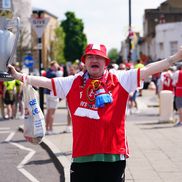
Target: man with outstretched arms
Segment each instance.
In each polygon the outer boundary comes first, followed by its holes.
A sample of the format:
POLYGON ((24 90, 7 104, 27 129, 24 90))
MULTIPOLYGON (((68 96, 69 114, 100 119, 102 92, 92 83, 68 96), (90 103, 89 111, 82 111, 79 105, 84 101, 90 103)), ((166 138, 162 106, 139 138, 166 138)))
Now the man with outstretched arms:
POLYGON ((140 85, 140 81, 145 79, 150 75, 160 72, 168 68, 176 62, 182 60, 182 48, 175 54, 166 59, 152 63, 140 69, 132 69, 128 71, 114 70, 107 70, 107 66, 110 61, 106 53, 106 47, 103 45, 88 44, 82 57, 81 60, 85 65, 86 71, 82 72, 66 77, 60 77, 49 79, 44 77, 24 75, 16 71, 11 65, 9 66, 12 76, 17 79, 22 80, 23 77, 26 77, 28 83, 34 86, 43 87, 52 90, 52 94, 61 98, 62 99, 66 98, 71 115, 73 124, 73 149, 72 153, 73 161, 71 165, 71 182, 102 182, 121 182, 125 181, 125 173, 126 160, 129 156, 128 143, 127 145, 125 126, 125 111, 129 93, 135 91, 140 85))

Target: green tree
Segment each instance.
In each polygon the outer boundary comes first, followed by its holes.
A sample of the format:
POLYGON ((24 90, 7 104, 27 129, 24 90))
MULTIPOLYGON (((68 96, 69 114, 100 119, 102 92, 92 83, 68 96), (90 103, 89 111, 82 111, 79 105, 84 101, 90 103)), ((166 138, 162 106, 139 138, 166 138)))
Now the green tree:
POLYGON ((64 54, 66 61, 70 61, 73 62, 77 59, 81 59, 80 58, 84 51, 84 49, 87 43, 87 39, 85 34, 83 33, 84 27, 84 25, 81 19, 76 18, 74 12, 67 12, 65 13, 66 19, 61 22, 61 26, 63 29, 65 33, 65 41, 64 54))
POLYGON ((111 48, 113 49, 110 49, 108 53, 108 57, 114 62, 116 62, 118 60, 119 56, 119 54, 116 48, 111 48))
POLYGON ((50 51, 51 60, 55 60, 59 62, 60 63, 65 63, 64 52, 64 39, 65 35, 63 30, 62 27, 59 27, 55 29, 55 40, 51 42, 51 53, 50 51))
POLYGON ((8 18, 12 18, 13 15, 11 11, 1 10, 0 11, 0 16, 2 16, 8 18))

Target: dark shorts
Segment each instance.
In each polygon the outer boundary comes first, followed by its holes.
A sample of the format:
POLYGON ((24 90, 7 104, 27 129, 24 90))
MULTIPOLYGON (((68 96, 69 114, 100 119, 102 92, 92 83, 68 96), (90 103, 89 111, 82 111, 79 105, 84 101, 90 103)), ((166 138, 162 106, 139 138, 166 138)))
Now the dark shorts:
POLYGON ((182 97, 175 97, 175 105, 177 109, 178 109, 182 108, 182 97))
POLYGON ((12 90, 8 91, 10 90, 6 91, 4 101, 5 104, 7 105, 11 104, 12 106, 15 102, 15 96, 14 91, 10 91, 12 90))
POLYGON ((71 182, 124 182, 125 180, 125 173, 126 161, 124 160, 125 161, 107 162, 94 162, 76 163, 72 163, 71 166, 71 182))

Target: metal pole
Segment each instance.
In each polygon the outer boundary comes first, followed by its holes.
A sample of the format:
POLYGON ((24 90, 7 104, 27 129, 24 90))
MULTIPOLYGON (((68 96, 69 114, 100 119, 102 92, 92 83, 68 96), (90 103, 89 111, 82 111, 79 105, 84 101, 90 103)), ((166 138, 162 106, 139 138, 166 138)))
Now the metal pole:
MULTIPOLYGON (((131 57, 131 39, 132 38, 128 37, 128 49, 129 47, 128 54, 128 61, 130 61, 131 57)), ((131 27, 131 0, 129 0, 129 31, 128 29, 129 33, 130 35, 131 27)))
MULTIPOLYGON (((43 68, 42 63, 42 38, 38 38, 38 44, 39 52, 38 50, 39 56, 39 74, 41 77, 41 72, 43 68)), ((44 99, 43 88, 39 88, 39 95, 40 107, 43 113, 44 113, 44 99)))
MULTIPOLYGON (((41 77, 41 72, 43 68, 42 63, 42 37, 38 37, 38 43, 37 47, 38 45, 38 51, 39 49, 38 53, 39 61, 39 74, 41 77)), ((43 113, 44 113, 44 99, 43 88, 40 87, 39 90, 39 101, 40 107, 43 113)), ((38 18, 41 18, 42 14, 42 11, 37 11, 38 18)))
MULTIPOLYGON (((32 21, 32 24, 34 29, 36 33, 38 38, 37 41, 38 54, 39 62, 39 74, 41 77, 41 71, 43 70, 42 55, 42 38, 43 30, 45 26, 44 11, 42 10, 37 10, 33 11, 33 17, 31 21, 32 21)), ((44 111, 44 99, 43 88, 39 88, 39 93, 40 107, 42 110, 43 113, 44 111)), ((48 23, 47 19, 46 22, 48 23)))
POLYGON ((131 28, 131 0, 129 0, 129 28, 131 28))

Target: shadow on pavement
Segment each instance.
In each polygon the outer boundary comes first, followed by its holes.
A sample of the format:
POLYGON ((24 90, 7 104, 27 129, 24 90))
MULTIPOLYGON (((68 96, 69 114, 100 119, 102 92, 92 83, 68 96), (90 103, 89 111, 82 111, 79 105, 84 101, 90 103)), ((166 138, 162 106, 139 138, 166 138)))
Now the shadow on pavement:
POLYGON ((52 160, 50 159, 46 159, 48 160, 38 160, 29 162, 25 165, 42 165, 50 163, 52 163, 52 160))
POLYGON ((174 128, 174 126, 153 126, 155 127, 152 127, 148 128, 150 127, 146 128, 139 128, 143 130, 147 130, 160 129, 165 129, 174 128))
POLYGON ((137 115, 136 113, 137 117, 143 117, 145 116, 150 117, 154 117, 152 116, 158 117, 159 115, 160 114, 155 114, 151 113, 153 114, 145 113, 137 113, 137 115))
POLYGON ((45 144, 47 143, 41 142, 40 145, 43 149, 45 149, 50 157, 54 163, 54 164, 60 175, 60 182, 65 182, 65 176, 64 169, 63 165, 59 162, 57 155, 55 155, 51 149, 50 149, 48 145, 45 144))
POLYGON ((66 152, 62 152, 55 154, 58 156, 56 157, 63 156, 70 156, 72 153, 72 151, 68 151, 66 152))
POLYGON ((169 122, 149 122, 145 123, 144 122, 140 123, 136 123, 136 125, 157 125, 170 124, 169 122))

